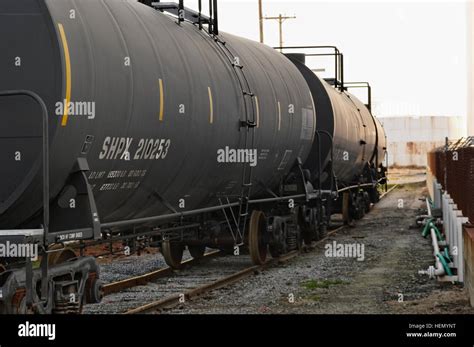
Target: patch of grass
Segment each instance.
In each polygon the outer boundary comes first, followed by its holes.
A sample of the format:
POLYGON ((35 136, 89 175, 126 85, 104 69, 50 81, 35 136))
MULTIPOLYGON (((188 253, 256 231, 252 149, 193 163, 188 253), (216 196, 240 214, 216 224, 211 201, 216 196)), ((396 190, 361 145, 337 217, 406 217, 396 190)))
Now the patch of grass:
POLYGON ((303 283, 302 285, 305 289, 309 290, 313 290, 321 288, 326 289, 327 289, 331 286, 348 284, 348 282, 340 280, 334 280, 326 279, 321 281, 315 280, 310 280, 303 283))
POLYGON ((311 295, 307 297, 308 300, 315 301, 320 301, 321 299, 322 298, 318 295, 311 295))

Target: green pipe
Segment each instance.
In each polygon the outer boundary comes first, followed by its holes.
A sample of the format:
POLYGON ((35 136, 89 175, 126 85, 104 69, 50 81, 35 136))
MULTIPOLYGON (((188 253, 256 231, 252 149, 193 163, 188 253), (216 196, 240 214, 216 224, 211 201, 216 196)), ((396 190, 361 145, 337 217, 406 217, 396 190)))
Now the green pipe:
POLYGON ((452 260, 450 256, 449 257, 449 252, 447 246, 444 250, 444 254, 443 255, 445 259, 449 262, 452 262, 452 260))
POLYGON ((422 232, 422 235, 425 239, 428 236, 430 228, 430 224, 432 223, 432 219, 428 219, 426 224, 425 224, 424 228, 422 232))
POLYGON ((432 219, 429 219, 424 228, 422 232, 422 236, 425 238, 429 235, 431 227, 432 228, 434 229, 437 236, 437 239, 440 241, 444 240, 444 238, 439 229, 434 224, 432 219))
POLYGON ((442 264, 445 271, 448 276, 452 276, 453 275, 451 270, 442 254, 438 253, 436 255, 442 264))

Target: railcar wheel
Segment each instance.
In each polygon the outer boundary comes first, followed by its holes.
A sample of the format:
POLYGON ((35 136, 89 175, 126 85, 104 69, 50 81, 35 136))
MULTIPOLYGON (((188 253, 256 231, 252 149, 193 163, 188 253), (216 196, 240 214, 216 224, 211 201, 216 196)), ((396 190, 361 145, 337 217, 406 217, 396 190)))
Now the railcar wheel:
POLYGON ((324 239, 327 235, 327 233, 328 225, 327 225, 325 220, 331 219, 329 218, 331 217, 328 218, 326 206, 322 205, 320 209, 319 224, 319 228, 318 232, 319 236, 319 239, 324 239))
POLYGON ((89 303, 95 304, 100 303, 104 295, 103 285, 102 281, 94 277, 94 278, 89 279, 86 283, 86 302, 89 303))
POLYGON ((184 249, 183 245, 179 243, 170 242, 169 240, 163 240, 162 243, 161 251, 165 261, 168 266, 174 269, 179 269, 182 265, 182 260, 184 249))
POLYGON ((250 219, 249 236, 249 250, 251 257, 253 263, 257 265, 261 265, 265 263, 266 258, 267 254, 267 245, 264 238, 264 235, 266 231, 266 219, 264 213, 261 211, 253 211, 250 219))
POLYGON ((188 249, 191 255, 194 259, 199 259, 203 258, 205 251, 206 247, 205 246, 197 245, 189 246, 188 244, 188 249))
POLYGON ((365 207, 365 213, 369 213, 370 211, 371 203, 369 193, 365 191, 363 194, 364 201, 365 207))
POLYGON ((365 208, 366 210, 364 198, 362 194, 360 193, 358 193, 355 198, 354 207, 355 205, 354 211, 355 209, 354 218, 357 220, 359 220, 363 218, 365 214, 365 208))
POLYGON ((319 234, 321 239, 327 238, 326 237, 328 233, 328 228, 326 224, 321 224, 319 227, 319 234))
POLYGON ((22 315, 33 314, 34 312, 28 309, 26 303, 26 295, 24 295, 19 301, 15 307, 16 311, 15 314, 22 315))
POLYGON ((370 202, 375 204, 379 202, 380 200, 380 194, 377 188, 371 188, 369 191, 370 202))
POLYGON ((342 208, 343 220, 345 225, 351 225, 353 222, 353 218, 351 212, 351 205, 352 201, 350 192, 344 192, 343 195, 342 208))
POLYGON ((304 241, 301 231, 301 229, 299 229, 297 237, 297 249, 300 253, 303 249, 304 241))
POLYGON ((313 208, 309 208, 301 207, 298 213, 298 223, 300 227, 302 239, 307 246, 310 246, 313 241, 317 241, 319 238, 317 225, 316 221, 315 212, 313 208))
POLYGON ((287 252, 286 248, 287 236, 287 224, 279 218, 273 221, 272 230, 272 242, 269 242, 268 249, 272 258, 277 258, 286 253, 287 252))
POLYGON ((73 259, 77 257, 75 253, 72 249, 67 247, 65 248, 61 245, 54 245, 48 250, 58 250, 54 252, 53 252, 48 255, 48 264, 49 266, 53 266, 61 264, 71 259, 73 259))

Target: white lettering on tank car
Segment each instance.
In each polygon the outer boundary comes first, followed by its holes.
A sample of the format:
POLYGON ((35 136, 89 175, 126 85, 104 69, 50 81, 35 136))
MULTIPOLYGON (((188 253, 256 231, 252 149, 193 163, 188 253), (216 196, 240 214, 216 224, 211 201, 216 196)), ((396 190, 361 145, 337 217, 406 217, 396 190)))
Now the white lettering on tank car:
POLYGON ((171 139, 140 139, 138 142, 138 148, 134 151, 134 155, 131 155, 132 151, 132 144, 135 139, 128 137, 106 137, 103 143, 102 150, 99 155, 99 160, 153 160, 164 159, 167 157, 171 144, 171 139))
POLYGON ((83 233, 81 232, 75 232, 71 233, 59 235, 57 238, 57 241, 61 241, 61 242, 70 240, 74 240, 83 238, 83 233))
POLYGON ((131 177, 144 177, 146 176, 147 170, 131 170, 128 175, 129 179, 131 177))
POLYGON ((90 180, 97 179, 101 179, 106 175, 106 171, 90 171, 88 179, 90 180))
POLYGON ((127 173, 126 169, 125 171, 110 171, 108 175, 107 174, 107 178, 122 178, 126 177, 127 173))
POLYGON ((268 149, 262 149, 260 152, 259 157, 258 155, 258 160, 261 161, 267 160, 269 156, 270 152, 270 150, 268 149))
POLYGON ((128 190, 133 190, 138 189, 141 183, 142 182, 136 181, 138 182, 125 182, 119 183, 121 182, 111 183, 106 183, 102 184, 99 190, 103 192, 107 191, 128 190))
POLYGON ((141 160, 143 159, 148 160, 152 160, 165 159, 168 153, 171 144, 171 140, 167 139, 141 139, 138 145, 138 149, 135 154, 134 160, 141 160))

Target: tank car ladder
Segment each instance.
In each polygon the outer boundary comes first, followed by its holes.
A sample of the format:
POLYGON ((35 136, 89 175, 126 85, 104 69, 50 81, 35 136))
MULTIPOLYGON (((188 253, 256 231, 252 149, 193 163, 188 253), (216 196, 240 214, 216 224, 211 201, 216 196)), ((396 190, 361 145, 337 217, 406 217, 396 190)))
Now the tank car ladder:
MULTIPOLYGON (((213 39, 224 55, 230 62, 242 92, 244 105, 245 120, 240 120, 240 129, 245 128, 245 149, 252 150, 255 148, 255 143, 257 122, 256 117, 256 106, 254 103, 254 93, 252 92, 250 84, 244 72, 244 66, 240 64, 240 59, 227 47, 226 42, 222 40, 217 35, 213 35, 213 39)), ((253 169, 250 163, 244 163, 242 175, 242 188, 241 192, 238 216, 236 223, 238 233, 241 238, 241 242, 243 245, 243 238, 245 234, 247 221, 249 214, 249 201, 253 185, 252 180, 253 169), (242 224, 242 230, 239 229, 242 224)))
MULTIPOLYGON (((171 12, 178 17, 178 24, 186 20, 198 25, 200 32, 203 24, 208 24, 209 28, 207 35, 213 39, 224 57, 228 59, 231 65, 243 95, 245 119, 240 121, 240 128, 246 128, 245 139, 245 149, 249 150, 255 148, 255 128, 257 127, 256 116, 256 107, 254 104, 254 96, 249 82, 243 70, 244 68, 240 63, 239 58, 231 52, 224 41, 220 39, 218 27, 218 9, 216 0, 210 0, 210 16, 203 16, 201 12, 202 6, 201 0, 198 1, 199 9, 197 13, 185 7, 183 0, 178 3, 168 3, 152 2, 151 5, 157 9, 171 12)), ((243 245, 247 221, 249 213, 249 201, 253 184, 252 183, 252 177, 253 169, 250 163, 244 163, 242 175, 242 188, 239 200, 239 210, 237 218, 231 207, 230 214, 236 227, 236 232, 234 233, 228 214, 224 207, 222 210, 235 241, 236 245, 243 245)), ((224 206, 220 198, 219 203, 224 206)), ((226 198, 228 204, 230 199, 226 198)))

